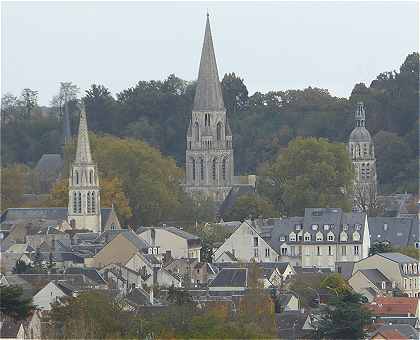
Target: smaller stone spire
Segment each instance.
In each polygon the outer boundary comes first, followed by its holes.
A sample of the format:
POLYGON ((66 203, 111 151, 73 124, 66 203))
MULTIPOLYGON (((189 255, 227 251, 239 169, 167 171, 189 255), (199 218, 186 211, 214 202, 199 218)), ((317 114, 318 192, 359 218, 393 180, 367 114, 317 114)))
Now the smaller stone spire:
POLYGON ((357 107, 357 109, 355 113, 356 127, 365 127, 365 114, 364 103, 362 102, 358 102, 357 107))
POLYGON ((92 160, 89 140, 87 122, 86 113, 83 107, 82 107, 80 115, 80 119, 79 126, 77 146, 76 156, 75 163, 92 163, 92 160))

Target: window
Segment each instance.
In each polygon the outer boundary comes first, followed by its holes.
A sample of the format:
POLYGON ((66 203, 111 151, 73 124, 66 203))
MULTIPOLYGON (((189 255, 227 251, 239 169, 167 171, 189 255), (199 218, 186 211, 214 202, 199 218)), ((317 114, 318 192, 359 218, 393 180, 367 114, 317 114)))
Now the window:
POLYGON ((73 213, 77 213, 78 212, 77 199, 77 193, 75 192, 73 192, 73 213))
POLYGON ((330 227, 328 224, 324 224, 323 228, 324 228, 325 231, 328 231, 330 227))
POLYGON ((320 232, 319 231, 316 235, 316 241, 323 241, 323 234, 320 232))
POLYGON ((343 225, 343 230, 346 231, 348 230, 348 225, 346 224, 343 225))
POLYGON ((287 249, 288 248, 284 247, 282 248, 281 249, 281 255, 283 256, 287 256, 287 249))
POLYGON ((407 289, 407 280, 408 279, 404 278, 404 289, 407 289))
POLYGON ((254 237, 253 241, 254 247, 258 247, 258 237, 254 237))
POLYGON ((359 255, 359 247, 360 246, 356 245, 354 247, 354 255, 359 255))
POLYGON ((301 226, 302 228, 301 224, 297 224, 296 223, 295 228, 297 231, 301 230, 301 226))
POLYGON ((192 178, 194 182, 196 179, 196 164, 195 159, 192 159, 192 178))
POLYGON ((91 212, 91 195, 89 191, 87 194, 87 213, 90 214, 91 212))
POLYGON ((321 250, 320 246, 317 246, 317 256, 321 256, 321 250))
POLYGON ((79 174, 77 170, 75 172, 75 178, 76 184, 79 184, 79 174))
POLYGON ((289 241, 291 241, 295 242, 296 240, 296 235, 293 231, 289 236, 289 241))
POLYGON ((285 236, 280 236, 279 239, 279 241, 284 242, 285 240, 285 236))
POLYGON ((216 133, 217 141, 220 141, 222 137, 222 124, 220 121, 217 125, 216 133))
POLYGON ((270 250, 271 249, 267 248, 265 250, 265 257, 269 257, 270 255, 270 250))
POLYGON ((311 248, 307 247, 306 246, 305 251, 306 256, 310 256, 310 249, 311 248))
POLYGON ((356 230, 360 230, 361 229, 361 225, 360 224, 356 224, 355 227, 356 230))
POLYGON ((92 184, 93 184, 93 172, 94 171, 90 170, 89 175, 89 183, 92 184))
POLYGON ((258 257, 258 248, 254 248, 254 257, 258 257))
POLYGON ((96 197, 95 192, 92 192, 91 195, 91 211, 92 213, 96 213, 96 197))
POLYGON ((194 127, 194 138, 195 142, 198 142, 199 140, 199 126, 198 122, 195 122, 194 127))
POLYGON ((298 236, 298 241, 302 241, 302 236, 300 233, 298 236))
POLYGON ((330 233, 328 233, 327 237, 328 241, 334 241, 334 235, 331 231, 330 233))
POLYGON ((383 280, 381 285, 383 290, 387 289, 386 288, 386 282, 384 281, 383 280))
POLYGON ((222 176, 223 180, 226 180, 226 159, 223 159, 222 162, 222 176))
POLYGON ((318 225, 317 224, 313 224, 311 227, 313 231, 314 229, 314 231, 318 229, 318 225))
POLYGON ((78 213, 81 213, 82 211, 82 196, 81 192, 78 192, 78 200, 77 205, 78 213))
POLYGON ((295 247, 296 246, 290 246, 291 257, 292 256, 296 256, 295 247))
POLYGON ((202 159, 200 159, 200 174, 201 180, 204 180, 204 160, 202 159))
POLYGON ((311 239, 311 235, 309 233, 305 233, 304 240, 306 241, 310 241, 311 239))
POLYGON ((413 270, 414 274, 417 274, 417 265, 415 262, 413 265, 413 270))
POLYGON ((213 181, 216 181, 216 159, 213 159, 212 164, 212 175, 213 181))
POLYGON ((360 235, 356 230, 353 234, 353 241, 359 241, 360 239, 360 235))
POLYGON ((333 255, 332 251, 332 247, 330 246, 328 246, 328 255, 331 256, 333 255))
POLYGON ((342 256, 346 256, 346 248, 347 250, 346 246, 342 246, 341 249, 341 254, 342 256))

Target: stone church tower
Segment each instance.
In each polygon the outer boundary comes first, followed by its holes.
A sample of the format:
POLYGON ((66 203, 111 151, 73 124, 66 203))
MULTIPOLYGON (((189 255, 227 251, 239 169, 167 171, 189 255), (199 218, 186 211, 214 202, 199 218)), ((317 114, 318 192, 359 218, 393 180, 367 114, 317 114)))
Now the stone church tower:
POLYGON ((84 109, 81 110, 77 144, 76 158, 71 167, 71 171, 69 177, 69 193, 68 216, 68 221, 73 228, 82 229, 88 229, 94 232, 101 232, 101 226, 100 191, 97 167, 92 160, 89 141, 86 114, 84 109))
POLYGON ((212 198, 216 201, 223 201, 232 188, 234 171, 232 140, 232 133, 226 115, 226 110, 224 104, 213 45, 208 13, 207 18, 196 90, 191 118, 187 134, 186 167, 186 191, 194 197, 200 196, 212 198))
POLYGON ((354 204, 353 208, 356 210, 365 210, 375 204, 377 192, 376 160, 375 158, 373 141, 369 132, 365 127, 366 118, 364 106, 362 102, 359 101, 355 115, 356 126, 351 133, 349 139, 348 150, 350 154, 355 172, 354 199, 354 204))

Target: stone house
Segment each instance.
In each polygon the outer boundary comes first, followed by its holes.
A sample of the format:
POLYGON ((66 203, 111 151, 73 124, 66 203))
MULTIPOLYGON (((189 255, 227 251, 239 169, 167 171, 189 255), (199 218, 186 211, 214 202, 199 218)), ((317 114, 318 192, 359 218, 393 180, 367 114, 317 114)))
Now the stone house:
POLYGON ((301 266, 305 268, 327 268, 334 269, 336 262, 355 262, 368 256, 370 246, 369 229, 366 214, 360 213, 344 213, 342 209, 322 208, 306 208, 304 217, 290 217, 292 218, 244 221, 217 250, 214 255, 215 262, 226 257, 226 252, 230 252, 236 260, 243 262, 289 262, 294 266, 301 266))
POLYGON ((390 281, 393 288, 397 288, 410 297, 420 297, 420 274, 418 261, 415 259, 399 253, 380 253, 366 258, 359 261, 354 264, 353 273, 354 274, 359 270, 380 268, 381 273, 390 281))
POLYGON ((354 291, 361 294, 367 298, 369 302, 373 301, 378 295, 392 295, 392 282, 378 269, 359 269, 354 273, 348 281, 349 285, 353 288, 354 291))
POLYGON ((176 227, 147 228, 143 227, 137 230, 137 235, 153 247, 157 249, 156 255, 157 254, 163 255, 177 259, 180 258, 196 258, 200 262, 201 242, 200 238, 176 227))

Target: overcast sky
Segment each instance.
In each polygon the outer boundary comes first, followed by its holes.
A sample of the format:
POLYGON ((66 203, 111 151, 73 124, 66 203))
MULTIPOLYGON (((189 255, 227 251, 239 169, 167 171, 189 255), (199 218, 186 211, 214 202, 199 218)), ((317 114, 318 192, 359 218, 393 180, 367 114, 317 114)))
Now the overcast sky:
POLYGON ((250 93, 273 90, 302 89, 308 86, 327 88, 333 95, 348 97, 355 83, 362 82, 369 84, 380 72, 398 69, 407 54, 418 50, 418 5, 414 2, 354 2, 342 3, 320 2, 266 2, 222 3, 200 2, 191 3, 185 2, 28 2, 2 3, 1 43, 2 93, 11 92, 17 96, 25 86, 39 91, 40 104, 46 105, 57 91, 61 81, 71 81, 84 90, 94 83, 106 85, 113 94, 134 85, 140 80, 163 79, 172 73, 186 80, 194 80, 197 75, 205 22, 205 13, 209 11, 220 78, 227 72, 234 72, 244 79, 250 93))

